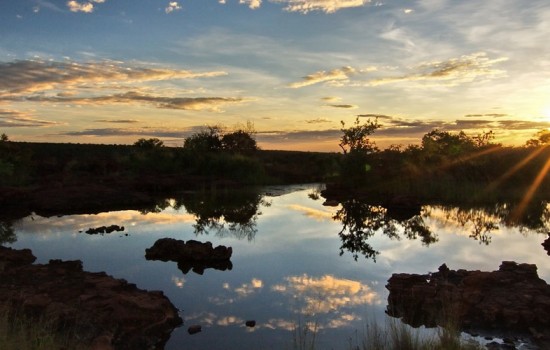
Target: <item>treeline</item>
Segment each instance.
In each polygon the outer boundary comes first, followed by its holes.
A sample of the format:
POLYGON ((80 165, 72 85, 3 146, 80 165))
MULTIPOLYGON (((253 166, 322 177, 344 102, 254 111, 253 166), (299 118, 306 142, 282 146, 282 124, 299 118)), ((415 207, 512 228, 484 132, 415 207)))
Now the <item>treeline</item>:
POLYGON ((67 186, 82 183, 118 184, 122 182, 142 185, 144 190, 187 188, 197 184, 218 182, 229 185, 233 184, 240 185, 276 184, 325 181, 326 177, 337 172, 339 154, 308 152, 267 151, 258 149, 252 130, 242 129, 228 132, 218 126, 209 126, 184 140, 181 147, 166 147, 161 140, 154 138, 138 140, 132 145, 71 144, 45 143, 11 142, 5 134, 0 141, 0 187, 49 186, 67 186))
POLYGON ((546 130, 541 131, 532 139, 527 141, 523 147, 507 147, 494 142, 494 134, 490 131, 471 136, 463 132, 453 133, 436 129, 429 132, 422 137, 420 144, 407 146, 395 145, 380 151, 370 137, 380 126, 375 119, 360 123, 358 118, 353 126, 347 128, 343 123, 340 146, 343 150, 342 171, 338 180, 333 183, 332 190, 341 191, 352 188, 355 193, 363 192, 373 196, 414 196, 423 200, 469 200, 490 201, 529 196, 546 199, 550 197, 550 184, 548 172, 550 165, 550 131, 546 130))

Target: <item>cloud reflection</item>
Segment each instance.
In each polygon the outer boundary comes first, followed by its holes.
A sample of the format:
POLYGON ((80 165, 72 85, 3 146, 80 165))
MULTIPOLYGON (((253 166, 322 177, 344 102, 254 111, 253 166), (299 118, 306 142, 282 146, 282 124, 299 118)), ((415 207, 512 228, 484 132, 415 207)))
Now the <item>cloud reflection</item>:
POLYGON ((313 314, 337 312, 346 307, 353 307, 361 305, 380 303, 380 299, 377 293, 368 286, 356 281, 338 278, 331 275, 326 275, 316 278, 304 274, 300 276, 290 276, 285 278, 285 283, 276 285, 272 287, 272 291, 291 296, 304 306, 299 306, 297 312, 304 314, 313 314))

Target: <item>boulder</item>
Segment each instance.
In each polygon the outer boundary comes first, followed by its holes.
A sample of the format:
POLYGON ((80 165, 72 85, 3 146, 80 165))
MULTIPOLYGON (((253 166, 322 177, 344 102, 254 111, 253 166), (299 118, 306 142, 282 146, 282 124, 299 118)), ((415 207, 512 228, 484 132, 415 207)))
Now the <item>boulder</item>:
POLYGON ((404 322, 414 327, 423 325, 428 327, 441 326, 448 322, 458 322, 462 330, 492 330, 530 334, 535 341, 546 342, 550 339, 550 286, 543 280, 538 277, 536 265, 515 263, 504 261, 500 266, 499 270, 491 272, 458 270, 450 270, 444 263, 437 272, 423 275, 413 274, 393 274, 386 287, 389 291, 387 311, 390 316, 402 318, 404 322))
POLYGON ((213 247, 211 242, 202 243, 194 240, 185 241, 168 238, 163 238, 156 241, 152 247, 147 249, 145 256, 147 260, 173 261, 178 263, 178 267, 184 274, 188 273, 191 269, 196 273, 203 274, 205 269, 212 268, 223 271, 232 269, 232 264, 230 260, 232 253, 232 248, 223 246, 213 247))
POLYGON ((52 260, 47 264, 32 264, 34 256, 29 250, 15 250, 0 246, 0 265, 5 266, 0 271, 0 301, 16 312, 23 312, 30 317, 45 317, 49 320, 54 320, 56 327, 61 333, 65 331, 77 333, 81 341, 94 349, 161 349, 169 338, 173 329, 182 324, 182 320, 173 304, 159 291, 144 291, 122 279, 116 279, 103 272, 94 273, 82 271, 82 261, 70 261, 52 260), (14 259, 19 254, 21 259, 14 259), (21 262, 13 264, 14 260, 21 262))

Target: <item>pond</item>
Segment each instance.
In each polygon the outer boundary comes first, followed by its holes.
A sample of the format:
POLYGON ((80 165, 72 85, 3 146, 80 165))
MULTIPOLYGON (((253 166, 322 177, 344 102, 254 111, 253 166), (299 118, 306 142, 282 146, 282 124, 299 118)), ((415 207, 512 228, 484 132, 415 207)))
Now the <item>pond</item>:
POLYGON ((418 215, 393 220, 382 207, 349 202, 333 206, 323 205, 324 199, 318 196, 319 185, 262 188, 260 192, 203 194, 190 193, 160 202, 156 208, 52 217, 47 218, 34 215, 10 223, 14 236, 8 246, 32 249, 38 263, 47 263, 49 259, 82 260, 85 271, 104 271, 117 278, 123 278, 143 289, 162 290, 180 311, 185 324, 173 332, 165 349, 293 349, 300 342, 315 342, 315 349, 348 349, 359 342, 368 323, 373 320, 384 325, 388 293, 385 285, 393 273, 425 273, 436 271, 443 262, 451 269, 496 271, 502 261, 536 264, 540 278, 550 280, 549 256, 540 244, 546 239, 548 209, 544 206, 534 225, 511 224, 499 215, 507 206, 494 206, 491 210, 421 205, 418 215), (149 261, 145 259, 145 250, 164 237, 205 242, 232 247, 231 270, 205 269, 202 274, 179 270, 175 262, 149 261), (87 229, 110 225, 120 225, 122 230, 109 233, 87 234, 87 229), (192 335, 187 332, 187 326, 202 325, 202 332, 192 335), (255 328, 244 325, 247 320, 256 320, 255 328), (313 325, 314 331, 303 332, 305 324, 313 325), (359 239, 354 230, 363 234, 359 239))

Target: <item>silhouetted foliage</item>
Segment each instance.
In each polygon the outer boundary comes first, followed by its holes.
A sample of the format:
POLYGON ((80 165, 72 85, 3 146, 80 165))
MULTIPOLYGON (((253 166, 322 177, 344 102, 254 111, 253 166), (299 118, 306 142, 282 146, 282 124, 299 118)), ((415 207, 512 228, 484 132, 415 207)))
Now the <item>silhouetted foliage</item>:
POLYGON ((188 213, 196 216, 196 224, 193 225, 196 234, 207 234, 212 232, 219 236, 231 235, 239 239, 253 240, 257 231, 256 223, 258 215, 260 215, 259 206, 265 203, 262 199, 262 197, 254 188, 244 191, 203 192, 191 193, 181 197, 178 201, 179 206, 183 205, 188 213))
POLYGON ((252 136, 252 135, 242 130, 238 130, 224 135, 221 140, 222 145, 222 149, 228 152, 233 153, 245 155, 251 155, 255 153, 258 149, 256 141, 252 136))
POLYGON ((343 255, 344 251, 349 251, 356 261, 361 254, 368 259, 372 259, 375 261, 379 252, 372 247, 368 241, 373 236, 379 231, 391 239, 400 239, 399 230, 400 224, 403 229, 403 236, 409 239, 415 239, 420 235, 423 245, 429 245, 438 241, 437 237, 430 230, 423 220, 420 214, 398 220, 391 217, 387 208, 381 205, 371 204, 365 201, 351 198, 345 200, 341 203, 342 207, 337 211, 333 219, 342 223, 342 230, 338 233, 342 241, 340 249, 340 255, 343 255))
POLYGON ((153 149, 157 148, 164 147, 164 142, 157 138, 151 138, 147 139, 143 138, 141 138, 135 142, 133 146, 139 147, 145 149, 153 149))
POLYGON ((537 147, 550 145, 550 130, 546 129, 539 131, 536 135, 535 134, 536 138, 531 139, 526 142, 526 147, 537 147))
POLYGON ((1 221, 0 222, 0 245, 9 244, 11 244, 17 241, 17 237, 15 233, 13 228, 13 224, 11 222, 1 221))
POLYGON ((357 186, 363 184, 366 180, 365 176, 373 167, 369 163, 370 155, 379 151, 375 143, 369 138, 380 126, 377 120, 368 119, 362 124, 358 116, 351 127, 346 128, 342 120, 342 134, 339 145, 344 153, 344 157, 342 161, 342 167, 341 176, 342 180, 352 186, 357 186))
POLYGON ((198 132, 185 139, 184 144, 184 149, 192 152, 201 153, 218 152, 222 150, 222 143, 221 139, 223 134, 223 128, 220 126, 208 126, 203 130, 198 132))

